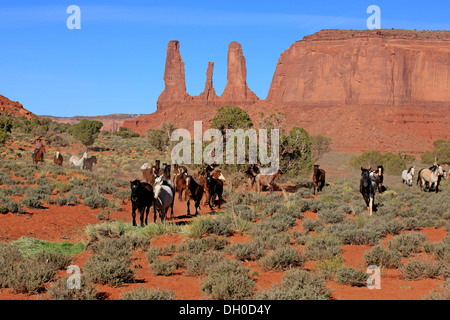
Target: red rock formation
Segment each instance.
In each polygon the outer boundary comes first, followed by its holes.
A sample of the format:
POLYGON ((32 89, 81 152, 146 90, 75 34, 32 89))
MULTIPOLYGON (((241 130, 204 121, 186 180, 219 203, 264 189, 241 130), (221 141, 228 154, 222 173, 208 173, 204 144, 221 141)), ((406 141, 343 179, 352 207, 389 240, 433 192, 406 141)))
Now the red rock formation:
POLYGON ((5 97, 1 95, 0 96, 0 114, 6 114, 11 115, 15 117, 25 116, 28 120, 29 119, 35 118, 38 117, 31 112, 23 108, 23 105, 18 102, 14 102, 5 97))
MULTIPOLYGON (((184 72, 178 71, 179 84, 168 85, 158 101, 158 112, 135 119, 123 124, 143 134, 150 128, 159 128, 161 121, 170 121, 181 128, 192 129, 194 120, 203 120, 205 131, 208 127, 208 121, 216 114, 216 108, 226 104, 238 105, 248 111, 254 122, 258 122, 260 110, 267 114, 280 111, 286 114, 288 129, 294 126, 301 126, 314 135, 319 134, 333 138, 332 150, 347 152, 360 152, 373 149, 382 151, 401 152, 417 154, 432 148, 432 142, 438 139, 450 139, 450 49, 450 31, 369 30, 365 31, 323 30, 294 43, 291 47, 281 54, 266 100, 260 101, 246 85, 246 68, 241 46, 237 43, 230 44, 228 58, 228 83, 221 97, 217 99, 215 95, 208 95, 213 84, 209 82, 209 71, 205 92, 198 97, 182 98, 185 91, 184 72), (168 87, 177 88, 177 99, 170 100, 166 92, 168 87), (159 105, 160 100, 165 100, 164 109, 159 105), (180 100, 185 102, 180 109, 180 100)), ((177 66, 184 66, 179 57, 177 66)))
POLYGON ((164 79, 165 85, 165 89, 160 96, 157 102, 158 109, 174 103, 189 101, 190 96, 186 93, 185 74, 184 63, 181 57, 178 41, 170 41, 168 45, 164 79))
POLYGON ((213 86, 213 82, 212 78, 213 76, 214 62, 209 62, 206 77, 207 75, 207 78, 204 91, 197 97, 194 97, 194 102, 203 103, 207 104, 211 102, 215 102, 218 101, 218 97, 213 86))
POLYGON ((229 44, 228 59, 228 65, 227 84, 222 95, 221 95, 220 99, 223 104, 251 104, 256 102, 260 99, 248 88, 246 81, 247 73, 245 57, 244 57, 241 45, 235 41, 229 44))

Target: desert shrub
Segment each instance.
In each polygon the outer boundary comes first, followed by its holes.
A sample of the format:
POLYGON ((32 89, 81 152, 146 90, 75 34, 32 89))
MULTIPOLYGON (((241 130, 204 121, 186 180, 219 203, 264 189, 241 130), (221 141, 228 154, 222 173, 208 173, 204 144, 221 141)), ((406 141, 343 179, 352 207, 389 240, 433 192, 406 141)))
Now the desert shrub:
POLYGON ((255 240, 245 243, 234 243, 228 247, 228 251, 238 260, 244 261, 247 260, 257 260, 265 255, 264 244, 260 241, 255 240))
POLYGON ((84 283, 83 278, 81 278, 80 288, 70 289, 67 284, 68 278, 64 277, 51 284, 48 288, 47 291, 49 298, 53 300, 96 300, 98 292, 93 285, 84 283))
POLYGON ((204 252, 210 250, 221 250, 225 248, 230 242, 225 238, 220 238, 214 235, 215 236, 211 236, 199 239, 194 239, 182 244, 178 245, 177 250, 181 252, 196 253, 204 252))
POLYGON ((398 251, 405 257, 409 257, 411 253, 415 253, 419 252, 424 243, 426 239, 426 235, 418 233, 410 232, 412 233, 407 233, 396 236, 392 240, 388 241, 388 245, 389 249, 398 251))
POLYGON ((69 256, 59 252, 53 251, 46 251, 42 250, 37 253, 33 256, 32 260, 42 264, 48 264, 52 266, 52 269, 57 270, 65 270, 72 262, 72 258, 69 256))
POLYGON ((342 245, 340 241, 337 237, 333 236, 315 236, 307 240, 306 247, 306 254, 305 252, 306 257, 313 259, 318 260, 328 259, 341 254, 341 245, 342 245))
POLYGON ((360 286, 358 287, 364 286, 367 284, 367 280, 369 276, 368 274, 362 271, 349 267, 342 267, 337 273, 337 283, 339 284, 355 286, 360 286))
POLYGON ((442 291, 440 292, 434 289, 430 292, 428 296, 425 297, 426 300, 443 300, 447 301, 450 300, 450 281, 448 278, 442 286, 441 284, 442 291))
POLYGON ((121 295, 120 299, 123 300, 176 300, 177 298, 175 292, 169 289, 158 288, 152 289, 143 288, 139 288, 139 289, 126 292, 121 295))
POLYGON ((24 210, 21 204, 15 201, 5 197, 4 198, 0 198, 0 214, 15 213, 22 213, 25 211, 24 210))
POLYGON ((44 185, 39 185, 35 187, 27 189, 26 193, 25 191, 25 196, 28 198, 35 198, 41 200, 47 200, 50 196, 52 192, 52 188, 50 186, 44 185))
POLYGON ((239 262, 227 259, 213 265, 206 270, 208 276, 201 282, 201 289, 208 299, 209 298, 215 300, 233 300, 246 299, 250 297, 255 285, 255 281, 248 275, 248 269, 242 266, 239 262))
POLYGON ((311 231, 319 231, 323 226, 323 221, 319 219, 311 219, 307 218, 302 220, 302 226, 305 232, 307 233, 311 231))
POLYGON ((191 276, 197 276, 204 275, 207 269, 223 260, 223 254, 219 252, 215 251, 208 251, 206 252, 202 252, 195 254, 190 254, 184 257, 184 262, 183 264, 186 269, 186 275, 191 276))
POLYGON ((85 275, 89 282, 92 282, 100 284, 108 284, 112 286, 119 286, 124 283, 132 280, 135 272, 129 266, 131 262, 131 249, 133 246, 133 241, 129 238, 122 237, 118 239, 109 239, 96 242, 90 246, 94 253, 85 264, 85 275))
POLYGON ((389 268, 398 268, 401 264, 401 255, 398 251, 389 250, 380 245, 377 245, 370 250, 366 251, 363 258, 367 266, 374 265, 379 266, 380 268, 384 267, 389 268))
POLYGON ((84 203, 87 206, 92 209, 100 208, 104 208, 108 206, 110 202, 106 197, 99 195, 98 196, 95 195, 85 198, 84 203))
POLYGON ((269 290, 257 293, 254 298, 258 300, 328 300, 331 298, 332 290, 327 288, 325 280, 317 274, 309 274, 306 270, 292 269, 286 271, 282 279, 281 285, 276 284, 269 290))
POLYGON ((375 168, 379 165, 383 166, 387 174, 401 174, 402 170, 406 167, 406 161, 398 155, 388 152, 384 154, 376 150, 372 150, 370 151, 366 151, 359 156, 354 157, 350 160, 350 164, 353 168, 358 169, 361 167, 369 168, 370 167, 375 168))
POLYGON ((315 265, 320 274, 324 276, 325 279, 330 280, 334 279, 334 278, 337 273, 343 266, 344 260, 339 254, 338 256, 334 256, 330 258, 317 261, 316 265, 315 265))
POLYGON ((245 205, 237 205, 233 207, 234 213, 240 218, 247 221, 254 222, 257 216, 254 210, 251 206, 245 205))
POLYGON ((291 267, 299 267, 303 266, 306 260, 304 256, 295 249, 289 246, 287 247, 282 247, 270 252, 265 256, 258 261, 258 262, 262 269, 266 271, 274 269, 277 270, 284 270, 291 267))
POLYGON ((161 275, 164 276, 169 276, 176 270, 177 266, 176 262, 174 260, 170 259, 164 260, 160 259, 156 259, 150 266, 150 268, 155 276, 161 275))
POLYGON ((97 215, 97 219, 102 220, 110 220, 110 218, 111 214, 109 210, 103 210, 97 215))
POLYGON ((288 234, 284 233, 275 233, 277 234, 269 233, 263 234, 265 233, 255 236, 253 240, 258 241, 264 245, 264 249, 269 250, 274 250, 281 247, 284 247, 290 244, 290 238, 288 234))
MULTIPOLYGON (((98 192, 101 194, 114 194, 119 190, 117 186, 113 184, 106 182, 99 182, 97 185, 98 192)), ((128 190, 128 197, 130 193, 128 190)))
POLYGON ((379 241, 380 237, 379 233, 373 230, 366 228, 362 228, 360 229, 356 228, 354 229, 349 229, 344 231, 339 237, 343 242, 344 244, 361 245, 376 245, 379 241))
POLYGON ((291 216, 284 214, 279 214, 272 216, 267 219, 263 221, 253 225, 249 233, 254 236, 270 233, 275 233, 282 232, 289 228, 294 226, 297 223, 295 218, 291 216))
POLYGON ((0 288, 7 288, 9 284, 9 277, 11 272, 15 265, 23 262, 24 260, 18 248, 12 245, 1 245, 0 248, 0 288))
POLYGON ((189 234, 191 237, 200 238, 205 235, 211 234, 227 236, 233 234, 232 223, 232 218, 227 216, 220 215, 215 218, 208 216, 205 217, 203 216, 198 217, 193 220, 189 228, 189 234))
POLYGON ((44 284, 55 278, 56 274, 56 271, 53 265, 47 263, 43 263, 38 261, 22 261, 21 263, 17 263, 10 271, 8 275, 8 287, 12 289, 16 293, 22 293, 27 294, 38 293, 44 290, 44 284))
POLYGON ((54 192, 59 193, 63 193, 67 192, 71 190, 73 186, 72 185, 70 182, 58 181, 53 181, 51 184, 51 190, 54 192))
POLYGON ((320 219, 324 221, 326 223, 338 223, 342 222, 346 218, 346 214, 342 212, 338 211, 334 209, 328 209, 326 210, 321 210, 318 215, 320 219))
POLYGON ((407 280, 419 280, 425 278, 435 278, 439 277, 442 273, 444 266, 442 262, 432 262, 431 260, 421 259, 414 259, 416 260, 411 260, 399 269, 403 277, 407 280))
POLYGON ((20 204, 21 204, 31 209, 40 209, 42 208, 42 204, 40 199, 37 197, 28 197, 27 195, 27 197, 20 200, 20 204))

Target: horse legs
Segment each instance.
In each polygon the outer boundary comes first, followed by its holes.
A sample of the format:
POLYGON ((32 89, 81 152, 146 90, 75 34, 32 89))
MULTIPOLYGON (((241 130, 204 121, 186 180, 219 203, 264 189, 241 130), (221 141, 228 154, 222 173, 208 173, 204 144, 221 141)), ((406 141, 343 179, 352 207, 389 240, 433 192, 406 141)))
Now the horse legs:
POLYGON ((140 211, 140 217, 141 227, 144 227, 144 219, 145 209, 146 211, 145 207, 141 207, 139 211, 140 211))
POLYGON ((190 200, 188 197, 187 204, 187 215, 190 216, 190 200))
POLYGON ((135 218, 136 218, 136 209, 133 205, 132 212, 133 226, 137 226, 135 218))
POLYGON ((145 225, 148 225, 148 217, 151 205, 150 207, 150 205, 146 207, 146 212, 145 221, 145 225))
POLYGON ((373 208, 373 200, 374 200, 372 196, 370 196, 369 205, 369 212, 370 216, 372 216, 373 208))

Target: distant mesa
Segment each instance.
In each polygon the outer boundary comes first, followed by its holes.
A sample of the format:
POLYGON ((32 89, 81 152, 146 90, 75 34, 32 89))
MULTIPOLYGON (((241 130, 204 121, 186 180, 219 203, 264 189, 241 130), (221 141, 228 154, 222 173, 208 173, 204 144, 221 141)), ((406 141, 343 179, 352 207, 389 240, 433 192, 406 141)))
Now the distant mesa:
POLYGON ((241 45, 236 42, 230 43, 228 51, 228 65, 227 84, 221 96, 217 96, 212 81, 214 62, 208 62, 205 90, 198 96, 190 96, 186 91, 184 64, 180 52, 180 42, 169 41, 164 79, 165 89, 157 100, 157 112, 124 122, 124 125, 142 134, 151 128, 160 128, 161 122, 169 121, 181 128, 192 130, 194 120, 204 120, 204 130, 208 129, 208 123, 221 105, 236 105, 246 110, 257 124, 259 111, 268 114, 280 111, 286 114, 288 129, 299 125, 314 135, 319 134, 333 138, 332 150, 344 152, 360 152, 373 149, 418 154, 432 148, 432 142, 438 139, 450 139, 450 51, 450 31, 424 31, 393 29, 373 30, 323 30, 297 41, 281 54, 266 99, 261 101, 249 88, 246 81, 247 74, 246 63, 241 45))

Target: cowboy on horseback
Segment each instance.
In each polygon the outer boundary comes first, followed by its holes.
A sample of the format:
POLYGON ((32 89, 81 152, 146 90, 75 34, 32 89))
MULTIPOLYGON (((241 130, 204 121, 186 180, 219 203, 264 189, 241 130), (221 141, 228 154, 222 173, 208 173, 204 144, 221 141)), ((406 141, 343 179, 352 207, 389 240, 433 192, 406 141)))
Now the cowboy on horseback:
POLYGON ((34 160, 35 158, 35 156, 37 152, 40 148, 44 146, 42 141, 42 137, 39 137, 33 141, 33 143, 35 146, 35 148, 32 155, 32 159, 34 160))

